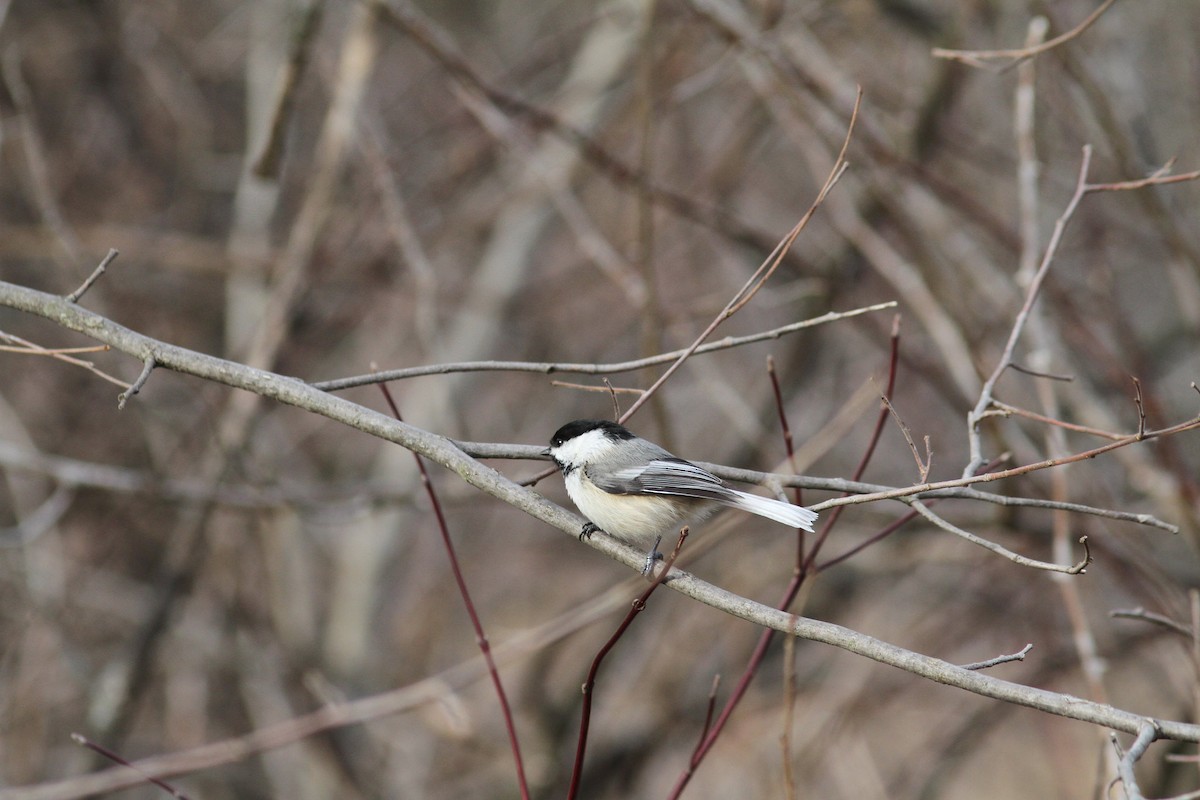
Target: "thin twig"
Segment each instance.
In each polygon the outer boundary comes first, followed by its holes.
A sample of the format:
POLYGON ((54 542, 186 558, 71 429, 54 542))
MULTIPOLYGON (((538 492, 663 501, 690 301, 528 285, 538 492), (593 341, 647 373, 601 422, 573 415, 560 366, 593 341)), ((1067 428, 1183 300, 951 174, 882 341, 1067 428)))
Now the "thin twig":
POLYGON ((37 123, 35 105, 30 88, 22 73, 20 50, 16 39, 9 38, 0 57, 0 91, 4 91, 6 104, 15 107, 16 115, 5 109, 6 125, 11 123, 15 115, 15 128, 19 132, 18 143, 21 147, 30 195, 42 221, 67 258, 66 268, 79 269, 87 259, 77 236, 66 219, 54 188, 47 156, 48 149, 37 123))
MULTIPOLYGON (((49 349, 24 346, 0 346, 0 352, 46 356, 50 356, 93 353, 110 351, 110 347, 106 345, 97 345, 93 346, 87 346, 49 349)), ((90 362, 80 362, 86 364, 90 362)))
MULTIPOLYGON (((1164 755, 1164 760, 1173 763, 1182 763, 1193 764, 1200 763, 1200 754, 1169 753, 1164 755)), ((1179 800, 1179 798, 1185 796, 1177 796, 1171 800, 1179 800)))
MULTIPOLYGON (((813 572, 820 573, 846 560, 867 548, 890 536, 906 524, 916 518, 918 514, 915 510, 911 510, 906 514, 898 518, 870 537, 844 552, 825 561, 815 566, 813 572)), ((938 501, 934 500, 925 504, 929 507, 938 501)))
MULTIPOLYGON (((383 382, 423 376, 482 371, 510 371, 548 374, 565 373, 594 375, 630 372, 672 362, 687 354, 690 348, 678 350, 629 361, 603 364, 589 363, 478 361, 440 364, 389 370, 311 383, 314 388, 330 392, 383 382)), ((889 301, 843 312, 830 312, 817 317, 746 336, 729 337, 702 345, 692 350, 693 355, 704 354, 778 338, 807 328, 864 314, 897 307, 897 301, 889 301)))
POLYGON ((931 53, 934 57, 955 60, 980 68, 994 68, 987 64, 988 60, 1004 59, 1012 61, 997 71, 1003 71, 1071 40, 1079 36, 1106 12, 1116 0, 1106 0, 1099 7, 1074 28, 1061 35, 1036 46, 1002 50, 961 50, 938 48, 933 48, 931 53))
MULTIPOLYGON (((886 389, 883 396, 890 398, 894 394, 899 365, 901 314, 894 315, 891 331, 886 389)), ((853 480, 860 480, 871 460, 880 440, 888 418, 887 408, 881 403, 876 422, 867 445, 852 475, 853 480)), ((811 570, 819 553, 842 512, 835 507, 832 514, 825 516, 823 525, 814 538, 810 553, 807 556, 801 571, 806 572, 811 570)))
POLYGON ((1191 181, 1200 180, 1200 170, 1174 175, 1160 174, 1161 170, 1146 178, 1106 183, 1089 183, 1087 189, 1089 193, 1098 192, 1121 191, 1135 190, 1153 186, 1162 186, 1191 181))
MULTIPOLYGON (((919 495, 922 500, 951 498, 984 502, 1005 507, 1018 507, 1065 511, 1149 526, 1173 534, 1180 533, 1180 527, 1149 514, 1101 508, 1084 504, 1041 498, 1006 495, 977 490, 968 485, 978 480, 960 479, 901 488, 844 479, 766 472, 695 460, 695 464, 726 480, 763 486, 795 487, 846 494, 847 498, 858 496, 869 497, 869 501, 891 499, 905 495, 919 495)), ((457 441, 453 444, 471 457, 482 459, 545 460, 544 446, 457 441)), ((858 500, 840 498, 821 502, 812 506, 815 510, 857 504, 858 500)), ((1170 429, 1152 433, 1170 435, 1200 427, 1200 418, 1170 429)), ((994 465, 1008 461, 1008 455, 1003 455, 981 468, 980 475, 1000 474, 994 471, 994 465)), ((1042 462, 1017 469, 1020 474, 1059 465, 1055 463, 1042 462)), ((1094 451, 1087 451, 1072 457, 1077 461, 1097 456, 1094 451)), ((1137 440, 1125 436, 1119 437, 1121 444, 1132 444, 1137 440)), ((525 479, 521 485, 536 483, 536 479, 525 479)), ((888 416, 883 408, 885 423, 888 416)))
POLYGON ((1076 378, 1072 375, 1061 375, 1033 369, 1022 365, 1016 362, 1013 362, 1008 366, 1015 371, 1035 377, 1042 378, 1049 380, 1063 382, 1073 382, 1076 378))
MULTIPOLYGON (((797 794, 795 777, 792 762, 792 730, 794 722, 797 694, 796 690, 795 655, 797 644, 795 637, 786 637, 784 641, 783 674, 783 711, 781 723, 781 733, 779 739, 785 796, 785 800, 796 800, 797 794)), ((701 734, 701 742, 707 731, 701 734)), ((710 701, 710 716, 712 706, 710 701)))
POLYGON ((881 396, 881 401, 896 422, 915 460, 918 471, 920 483, 926 481, 931 468, 932 456, 929 435, 924 436, 924 441, 927 458, 923 461, 908 426, 900 416, 886 396, 881 396))
MULTIPOLYGON (((728 720, 746 693, 764 659, 776 632, 769 629, 762 632, 735 687, 710 731, 702 738, 687 765, 681 772, 668 797, 674 800, 680 796, 723 730, 728 720)), ((782 612, 787 612, 794 602, 807 577, 811 574, 816 556, 842 513, 840 509, 826 516, 809 553, 797 567, 777 607, 782 612)), ((887 410, 881 407, 872 435, 854 474, 856 481, 864 473, 880 439, 887 417, 887 410)), ((891 395, 894 389, 899 360, 899 330, 900 316, 896 315, 893 321, 889 366, 887 395, 891 395)))
MULTIPOLYGON (((9 333, 0 331, 0 340, 11 342, 20 346, 23 350, 14 349, 13 352, 27 352, 45 355, 72 365, 81 367, 96 375, 106 381, 126 389, 130 384, 98 369, 92 362, 74 358, 67 354, 75 348, 52 349, 47 348, 9 333)), ((108 345, 100 345, 101 351, 106 351, 112 348, 108 345)))
POLYGON ((695 340, 622 416, 621 422, 626 421, 657 392, 660 388, 722 323, 748 303, 774 273, 796 239, 807 225, 848 166, 845 157, 856 123, 863 93, 859 86, 854 106, 841 149, 825 182, 813 203, 789 233, 739 290, 724 308, 695 340))
POLYGON ((1085 573, 1092 560, 1086 536, 1081 536, 1078 542, 1084 546, 1085 553, 1081 560, 1071 565, 1064 565, 1032 559, 1013 552, 996 543, 976 535, 959 527, 930 511, 926 505, 919 500, 912 500, 908 503, 915 511, 938 527, 1005 558, 1019 565, 1052 572, 1073 575, 1085 573))
MULTIPOLYGON (((463 481, 573 537, 577 536, 581 519, 473 459, 451 441, 310 386, 302 381, 183 348, 143 335, 54 295, 0 281, 0 305, 42 317, 141 359, 153 353, 159 366, 315 413, 353 429, 415 451, 456 473, 463 481)), ((964 671, 942 661, 833 624, 776 610, 676 570, 669 586, 681 594, 763 627, 827 644, 942 684, 955 686, 979 695, 1132 734, 1140 732, 1144 717, 1117 707, 996 678, 984 673, 964 671)), ((126 777, 104 773, 79 780, 63 781, 25 790, 9 791, 13 798, 32 797, 53 798, 76 797, 83 786, 86 794, 96 794, 99 786, 128 785, 126 777)), ((602 537, 595 537, 590 546, 634 569, 643 566, 642 553, 602 537)), ((1163 737, 1200 742, 1200 726, 1176 721, 1160 721, 1163 737)), ((324 730, 343 719, 343 709, 322 710, 307 723, 324 730)), ((272 741, 285 734, 290 743, 297 736, 293 719, 288 721, 272 741)), ((216 757, 228 761, 230 750, 222 746, 216 757)), ((265 740, 256 736, 247 744, 261 748, 265 740)))
MULTIPOLYGON (((794 441, 785 408, 780 384, 773 357, 768 356, 767 363, 767 371, 770 382, 780 424, 788 466, 793 474, 797 472, 795 457, 794 441)), ((805 540, 804 531, 797 529, 797 552, 796 569, 801 570, 804 562, 804 546, 805 540)), ((802 505, 802 490, 798 486, 793 488, 793 502, 797 505, 802 505)))
POLYGON ((137 379, 124 391, 118 395, 118 410, 123 410, 128 399, 138 394, 147 382, 151 373, 157 365, 156 358, 152 355, 145 357, 143 364, 143 368, 137 379))
MULTIPOLYGON (((514 760, 519 790, 523 800, 529 800, 530 796, 516 728, 510 706, 492 652, 491 646, 469 592, 448 528, 440 501, 421 456, 414 451, 413 455, 421 477, 421 481, 429 497, 448 558, 451 570, 475 634, 476 641, 484 658, 499 701, 514 760)), ((380 388, 390 409, 397 421, 403 421, 398 406, 386 384, 380 384, 380 388)))
POLYGON ((1142 393, 1142 386, 1140 380, 1135 377, 1131 377, 1135 388, 1135 396, 1134 400, 1138 415, 1138 430, 1136 436, 1139 441, 1145 438, 1146 416, 1142 393))
POLYGON ((644 610, 650 597, 658 587, 664 583, 674 564, 688 535, 688 527, 681 528, 673 551, 652 580, 649 587, 636 598, 620 624, 594 657, 581 689, 583 696, 581 708, 580 726, 572 774, 567 796, 568 800, 572 800, 578 796, 590 724, 591 709, 597 675, 602 662, 631 625, 636 616, 644 610))
POLYGON ((287 127, 292 118, 300 82, 306 70, 323 14, 324 0, 313 0, 303 12, 290 38, 288 59, 282 70, 266 139, 259 146, 259 155, 253 160, 252 173, 259 178, 273 180, 278 178, 286 137, 287 127))
POLYGON ((816 511, 838 506, 859 504, 884 499, 892 499, 925 493, 939 489, 965 486, 1004 479, 1040 470, 1091 459, 1104 453, 1139 442, 1200 428, 1200 416, 1187 421, 1162 429, 1144 432, 1143 436, 1129 435, 1105 445, 1062 458, 1053 458, 1009 469, 975 475, 958 479, 920 484, 905 488, 833 499, 811 506, 816 511))
POLYGON ((1125 439, 1125 434, 1114 433, 1049 417, 1042 414, 1017 407, 994 399, 991 404, 997 411, 986 411, 985 416, 996 414, 1007 416, 1013 415, 1022 417, 1045 424, 1060 427, 1067 430, 1113 440, 1125 439))
POLYGON ((176 789, 168 783, 141 771, 137 766, 113 751, 97 743, 78 733, 71 733, 70 737, 74 742, 95 752, 116 763, 140 773, 144 780, 157 786, 180 800, 188 800, 188 796, 176 789))
MULTIPOLYGON (((613 406, 613 416, 614 420, 620 418, 621 413, 619 400, 617 396, 617 391, 607 377, 601 379, 602 380, 610 396, 613 406)), ((635 392, 641 390, 634 390, 635 392)))
POLYGON ((560 388, 566 388, 589 392, 602 392, 614 395, 618 393, 625 394, 642 394, 644 390, 628 387, 614 387, 609 383, 607 379, 603 379, 605 384, 604 386, 597 386, 564 381, 551 381, 550 385, 560 388))
MULTIPOLYGON (((784 644, 783 691, 783 714, 781 724, 780 745, 786 800, 794 800, 796 793, 791 761, 792 743, 792 731, 796 701, 795 654, 795 638, 787 637, 784 644)), ((794 474, 797 470, 794 441, 773 356, 767 357, 767 370, 777 411, 789 469, 794 474)), ((796 529, 796 555, 794 575, 799 576, 803 571, 805 560, 805 538, 803 530, 796 529)), ((708 716, 693 753, 694 758, 708 734, 715 697, 710 699, 708 716)), ((792 491, 795 504, 802 505, 802 489, 796 486, 792 491)))
POLYGON ((1147 178, 1131 181, 1102 184, 1088 183, 1087 176, 1092 155, 1091 145, 1084 145, 1081 163, 1074 193, 1056 223, 1036 273, 1029 284, 1024 303, 1016 318, 1001 358, 982 389, 975 407, 968 414, 968 436, 971 458, 963 472, 964 476, 971 476, 983 462, 979 423, 987 414, 987 410, 994 402, 994 391, 997 382, 1005 370, 1012 366, 1015 347, 1028 319, 1045 277, 1061 242, 1066 227, 1085 195, 1102 191, 1123 191, 1200 179, 1200 171, 1174 176, 1164 175, 1165 167, 1147 178))
POLYGON ((385 21, 399 29, 443 68, 448 75, 468 91, 458 93, 464 97, 478 92, 508 118, 524 120, 531 129, 550 132, 572 148, 600 174, 622 190, 634 190, 654 201, 658 206, 684 218, 698 222, 739 243, 761 249, 768 238, 748 223, 734 216, 723 203, 703 203, 687 193, 670 189, 655 183, 643 172, 622 160, 587 132, 560 118, 552 112, 501 89, 486 80, 456 47, 453 39, 417 9, 416 4, 407 0, 387 0, 382 3, 385 21))
POLYGON ((1116 609, 1109 612, 1111 618, 1136 619, 1164 627, 1191 639, 1193 635, 1191 627, 1164 615, 1151 612, 1139 607, 1132 609, 1116 609))
POLYGON ((389 506, 412 503, 411 493, 391 490, 375 485, 364 486, 359 482, 337 485, 315 483, 280 486, 259 486, 241 481, 214 485, 196 478, 178 479, 165 478, 152 472, 50 455, 21 447, 10 442, 0 441, 0 468, 48 476, 66 488, 87 487, 115 493, 140 493, 167 499, 210 502, 235 508, 256 509, 289 507, 310 510, 357 506, 364 502, 389 506))
POLYGON ((98 279, 101 275, 105 273, 107 268, 116 258, 119 254, 118 250, 110 248, 107 254, 101 261, 95 269, 76 290, 65 296, 67 301, 73 303, 77 302, 82 296, 98 279))
POLYGON ((1015 319, 1000 360, 982 388, 976 405, 968 415, 968 439, 970 450, 970 459, 963 472, 964 477, 972 476, 986 460, 983 456, 979 423, 991 403, 997 382, 1012 362, 1016 345, 1022 333, 1060 243, 1067 225, 1086 192, 1086 179, 1092 155, 1091 146, 1084 146, 1075 190, 1066 207, 1056 222, 1038 269, 1029 282, 1025 300, 1015 319))
POLYGON ((963 665, 962 668, 968 670, 976 670, 987 669, 1000 664, 1016 661, 1023 661, 1026 655, 1033 649, 1033 643, 1027 643, 1024 648, 1015 653, 999 656, 986 660, 963 665))
MULTIPOLYGON (((714 676, 708 697, 705 718, 697 744, 697 749, 705 738, 712 725, 715 708, 716 698, 720 683, 721 677, 719 673, 714 676)), ((694 749, 693 754, 694 757, 696 752, 694 749)))

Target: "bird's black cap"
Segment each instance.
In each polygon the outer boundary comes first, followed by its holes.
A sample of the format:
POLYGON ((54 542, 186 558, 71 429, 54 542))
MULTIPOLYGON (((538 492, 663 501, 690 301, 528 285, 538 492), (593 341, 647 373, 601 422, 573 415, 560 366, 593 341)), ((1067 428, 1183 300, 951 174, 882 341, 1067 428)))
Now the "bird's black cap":
POLYGON ((622 425, 606 420, 592 420, 584 419, 570 422, 559 428, 551 438, 551 446, 555 447, 592 430, 600 430, 606 437, 616 440, 626 440, 636 438, 634 434, 622 425))

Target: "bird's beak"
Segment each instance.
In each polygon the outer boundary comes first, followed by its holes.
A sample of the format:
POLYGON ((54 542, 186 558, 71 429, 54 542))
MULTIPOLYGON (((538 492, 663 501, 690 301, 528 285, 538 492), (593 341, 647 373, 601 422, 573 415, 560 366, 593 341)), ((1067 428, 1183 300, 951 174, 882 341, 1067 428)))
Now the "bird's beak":
POLYGON ((549 447, 542 450, 539 454, 545 457, 551 457, 551 451, 549 447))

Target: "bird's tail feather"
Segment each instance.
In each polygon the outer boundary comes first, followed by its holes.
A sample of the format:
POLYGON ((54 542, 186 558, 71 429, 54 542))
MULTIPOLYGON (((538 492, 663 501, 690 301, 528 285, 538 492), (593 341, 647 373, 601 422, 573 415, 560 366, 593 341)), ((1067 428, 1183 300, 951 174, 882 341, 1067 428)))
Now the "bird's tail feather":
POLYGON ((818 514, 806 508, 777 500, 743 492, 735 491, 736 499, 730 504, 743 510, 772 520, 787 526, 813 532, 813 522, 817 519, 818 514))

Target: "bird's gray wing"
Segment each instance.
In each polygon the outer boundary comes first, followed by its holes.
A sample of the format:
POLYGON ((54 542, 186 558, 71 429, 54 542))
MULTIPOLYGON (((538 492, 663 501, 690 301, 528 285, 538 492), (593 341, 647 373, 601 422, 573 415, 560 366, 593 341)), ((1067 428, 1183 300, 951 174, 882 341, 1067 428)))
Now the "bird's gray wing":
POLYGON ((589 472, 589 476, 598 487, 609 493, 669 495, 716 501, 728 501, 736 496, 735 492, 724 484, 717 476, 681 458, 655 459, 644 465, 616 470, 601 478, 589 472))

